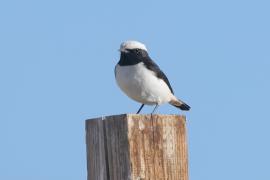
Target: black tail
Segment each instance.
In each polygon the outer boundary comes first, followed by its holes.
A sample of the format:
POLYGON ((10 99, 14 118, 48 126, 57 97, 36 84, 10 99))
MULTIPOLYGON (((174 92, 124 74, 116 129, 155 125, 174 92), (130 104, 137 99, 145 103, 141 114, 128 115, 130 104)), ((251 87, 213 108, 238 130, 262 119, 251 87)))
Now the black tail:
POLYGON ((175 101, 177 100, 173 101, 170 101, 170 104, 184 111, 189 111, 190 110, 190 106, 183 102, 184 101, 179 100, 175 101))
POLYGON ((184 103, 179 106, 173 105, 176 107, 184 111, 189 111, 190 110, 190 106, 184 103))

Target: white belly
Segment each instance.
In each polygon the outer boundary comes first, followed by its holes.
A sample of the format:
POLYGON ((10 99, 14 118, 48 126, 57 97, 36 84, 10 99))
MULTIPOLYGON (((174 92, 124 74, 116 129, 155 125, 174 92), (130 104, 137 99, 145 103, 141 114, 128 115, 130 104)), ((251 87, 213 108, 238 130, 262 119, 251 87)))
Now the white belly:
POLYGON ((165 103, 170 101, 173 95, 172 95, 170 90, 166 83, 161 79, 157 78, 152 71, 149 70, 141 63, 138 64, 130 66, 122 66, 116 65, 115 70, 115 74, 117 83, 121 89, 121 90, 125 92, 127 96, 141 103, 150 105, 155 104, 160 104, 165 103))

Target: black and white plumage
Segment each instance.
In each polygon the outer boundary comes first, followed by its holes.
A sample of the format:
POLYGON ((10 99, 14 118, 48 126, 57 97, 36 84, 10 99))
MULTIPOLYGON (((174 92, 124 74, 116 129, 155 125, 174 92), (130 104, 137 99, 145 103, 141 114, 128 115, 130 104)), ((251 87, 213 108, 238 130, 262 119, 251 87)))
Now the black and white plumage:
POLYGON ((118 85, 123 92, 128 96, 134 100, 143 104, 137 113, 139 113, 142 108, 144 104, 149 105, 156 105, 155 110, 157 106, 165 103, 169 103, 174 106, 179 108, 182 110, 189 110, 190 108, 187 104, 180 100, 175 96, 172 88, 167 77, 149 56, 145 45, 139 42, 135 41, 127 41, 122 43, 120 47, 121 56, 119 61, 115 68, 115 77, 118 85))

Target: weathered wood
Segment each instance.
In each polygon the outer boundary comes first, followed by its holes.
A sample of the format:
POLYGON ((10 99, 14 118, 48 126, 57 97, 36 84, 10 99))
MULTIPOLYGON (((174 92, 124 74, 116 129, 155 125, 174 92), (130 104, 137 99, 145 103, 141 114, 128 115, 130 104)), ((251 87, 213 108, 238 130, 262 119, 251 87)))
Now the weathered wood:
POLYGON ((87 162, 88 180, 188 180, 188 162, 187 151, 186 132, 185 117, 176 115, 143 115, 126 114, 122 115, 108 116, 103 118, 91 119, 86 121, 87 162))

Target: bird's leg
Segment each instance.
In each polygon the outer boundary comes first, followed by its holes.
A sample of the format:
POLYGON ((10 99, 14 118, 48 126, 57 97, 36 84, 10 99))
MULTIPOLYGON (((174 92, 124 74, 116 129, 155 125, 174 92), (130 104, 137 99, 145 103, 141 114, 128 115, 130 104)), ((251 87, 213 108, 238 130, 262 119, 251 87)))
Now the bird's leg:
POLYGON ((153 120, 153 114, 156 110, 158 108, 158 104, 156 104, 153 111, 152 110, 151 116, 151 120, 153 120))
POLYGON ((155 106, 153 111, 152 111, 151 115, 155 112, 158 107, 158 104, 155 105, 157 106, 155 106))
POLYGON ((144 104, 142 104, 136 114, 139 114, 141 110, 144 106, 144 104))

